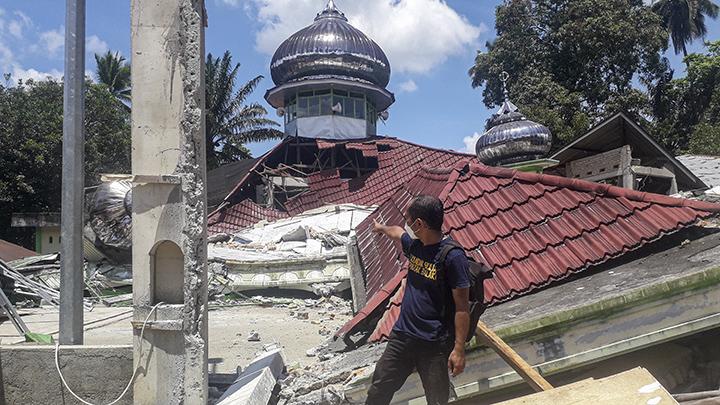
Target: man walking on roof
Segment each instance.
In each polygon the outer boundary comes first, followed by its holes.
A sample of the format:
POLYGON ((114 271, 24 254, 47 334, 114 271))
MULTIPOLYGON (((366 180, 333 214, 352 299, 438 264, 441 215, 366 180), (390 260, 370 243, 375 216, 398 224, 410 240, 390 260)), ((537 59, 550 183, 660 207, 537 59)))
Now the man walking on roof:
POLYGON ((413 200, 407 211, 405 229, 398 226, 388 226, 375 221, 373 231, 401 241, 403 251, 409 260, 405 289, 399 318, 394 326, 385 351, 376 366, 366 405, 384 405, 390 403, 395 392, 400 389, 410 374, 416 369, 422 381, 428 405, 448 404, 450 388, 449 373, 456 376, 463 372, 465 365, 465 340, 469 326, 469 288, 468 261, 463 251, 459 249, 447 250, 445 260, 440 259, 442 248, 452 240, 443 237, 442 230, 444 209, 440 200, 431 196, 419 196, 413 200))

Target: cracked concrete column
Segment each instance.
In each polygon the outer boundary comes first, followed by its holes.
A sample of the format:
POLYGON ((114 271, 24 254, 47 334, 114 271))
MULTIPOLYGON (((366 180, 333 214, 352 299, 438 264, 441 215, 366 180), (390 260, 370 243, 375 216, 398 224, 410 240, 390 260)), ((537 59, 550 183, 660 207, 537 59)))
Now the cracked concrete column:
POLYGON ((204 6, 202 0, 132 0, 131 15, 133 93, 132 98, 133 243, 134 364, 140 368, 134 386, 134 403, 140 404, 207 404, 207 230, 204 123, 204 6), (141 329, 148 315, 157 304, 157 310, 151 315, 141 340, 141 329))

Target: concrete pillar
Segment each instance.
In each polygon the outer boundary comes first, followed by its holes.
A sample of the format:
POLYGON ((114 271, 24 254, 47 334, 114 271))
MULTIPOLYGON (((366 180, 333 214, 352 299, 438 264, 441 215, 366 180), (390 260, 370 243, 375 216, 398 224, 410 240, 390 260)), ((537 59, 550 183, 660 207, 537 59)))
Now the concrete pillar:
POLYGON ((132 97, 133 244, 134 363, 140 370, 134 386, 135 404, 207 404, 207 228, 204 123, 204 8, 203 0, 132 0, 131 15, 133 92, 132 97), (156 304, 160 304, 148 321, 142 341, 140 335, 143 322, 156 304))

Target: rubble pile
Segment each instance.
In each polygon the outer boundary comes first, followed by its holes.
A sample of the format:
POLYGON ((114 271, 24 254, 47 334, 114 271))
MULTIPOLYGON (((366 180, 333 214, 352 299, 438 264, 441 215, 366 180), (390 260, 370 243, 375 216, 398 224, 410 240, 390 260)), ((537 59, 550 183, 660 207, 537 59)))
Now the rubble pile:
POLYGON ((347 260, 347 244, 354 229, 373 212, 374 208, 348 204, 331 205, 308 211, 293 217, 270 222, 262 221, 254 226, 242 229, 231 235, 217 234, 209 238, 208 255, 211 281, 216 280, 215 285, 221 287, 213 293, 223 294, 268 288, 280 288, 312 292, 319 296, 329 296, 337 292, 349 290, 350 269, 347 260))
POLYGON ((338 354, 328 359, 303 368, 289 369, 287 375, 278 382, 281 388, 277 405, 340 405, 345 399, 344 388, 347 383, 370 372, 385 348, 385 343, 362 347, 350 352, 338 354))
MULTIPOLYGON (((57 307, 60 303, 60 269, 59 254, 50 254, 22 259, 7 263, 2 262, 2 287, 16 297, 16 302, 25 301, 24 306, 29 306, 28 302, 39 304, 43 303, 57 307)), ((92 310, 93 304, 92 300, 84 299, 84 306, 86 310, 92 310)))

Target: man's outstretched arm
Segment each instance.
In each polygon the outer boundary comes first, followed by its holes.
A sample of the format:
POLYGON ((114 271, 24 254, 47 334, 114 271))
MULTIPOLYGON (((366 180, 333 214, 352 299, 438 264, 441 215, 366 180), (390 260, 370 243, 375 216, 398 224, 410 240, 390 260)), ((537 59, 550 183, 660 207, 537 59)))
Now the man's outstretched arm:
POLYGON ((403 228, 398 226, 388 226, 380 223, 375 220, 374 219, 373 232, 383 234, 395 240, 400 240, 402 236, 405 232, 403 228))

